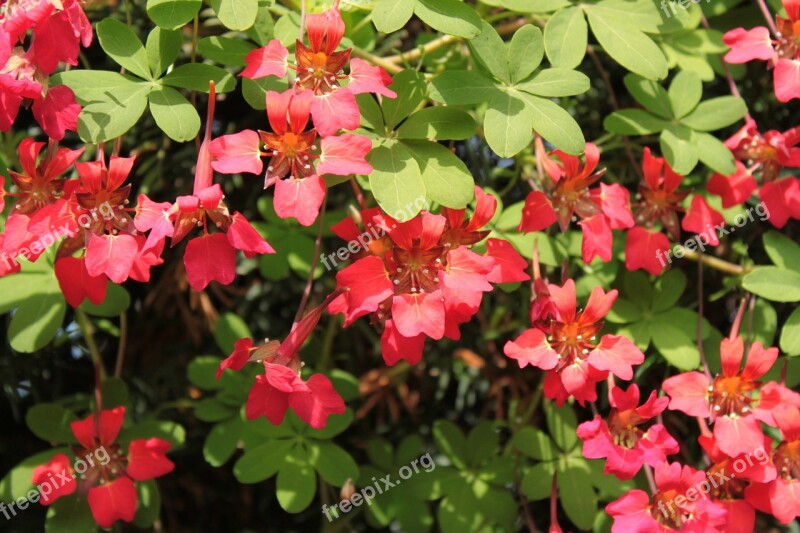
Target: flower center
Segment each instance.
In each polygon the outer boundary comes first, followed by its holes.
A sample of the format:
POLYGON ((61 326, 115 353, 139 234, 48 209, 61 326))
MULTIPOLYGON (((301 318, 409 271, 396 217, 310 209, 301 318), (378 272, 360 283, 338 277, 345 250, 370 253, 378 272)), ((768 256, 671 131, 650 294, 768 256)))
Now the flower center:
POLYGON ((790 480, 791 479, 800 480, 800 440, 795 440, 780 444, 774 451, 773 460, 778 471, 778 475, 784 479, 790 480))
POLYGON ((709 398, 713 411, 716 416, 725 416, 732 415, 741 416, 749 413, 753 398, 746 394, 755 388, 755 384, 749 381, 743 380, 740 375, 730 377, 720 376, 716 377, 713 384, 709 389, 709 398))
POLYGON ((681 495, 677 490, 672 489, 654 494, 653 502, 650 507, 650 512, 657 522, 671 528, 677 529, 681 529, 684 519, 684 511, 675 503, 675 498, 681 495))

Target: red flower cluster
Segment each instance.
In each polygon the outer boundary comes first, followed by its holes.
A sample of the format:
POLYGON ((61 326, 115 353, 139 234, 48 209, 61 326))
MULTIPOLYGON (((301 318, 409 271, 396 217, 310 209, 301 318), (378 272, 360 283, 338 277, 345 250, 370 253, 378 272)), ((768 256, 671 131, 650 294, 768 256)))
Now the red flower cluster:
POLYGON ((370 92, 394 98, 396 94, 388 89, 391 79, 381 67, 374 67, 359 59, 352 59, 350 75, 341 73, 350 59, 350 50, 336 51, 343 38, 345 27, 336 3, 332 8, 320 14, 311 14, 306 17, 310 47, 306 47, 299 39, 296 44, 296 65, 288 65, 288 50, 276 38, 262 48, 252 51, 246 58, 247 66, 241 75, 253 79, 269 76, 285 77, 289 69, 296 70, 295 87, 281 94, 270 90, 266 96, 267 113, 272 132, 246 130, 214 140, 210 147, 215 170, 227 174, 243 172, 259 174, 263 171, 262 157, 270 157, 265 178, 265 188, 275 184, 274 204, 276 213, 282 218, 294 217, 303 225, 311 225, 316 219, 325 196, 326 185, 321 176, 327 174, 342 176, 353 174, 369 174, 373 169, 364 159, 373 146, 369 138, 352 134, 337 134, 342 130, 354 130, 360 126, 360 114, 355 95, 370 92), (314 129, 307 129, 309 117, 313 118, 314 129), (349 80, 346 87, 339 86, 343 80, 349 80), (267 151, 260 151, 261 142, 267 151))
POLYGON ((782 168, 800 168, 800 127, 796 127, 782 133, 774 130, 768 131, 762 135, 753 120, 748 120, 746 124, 735 134, 725 141, 725 145, 735 154, 737 171, 733 175, 725 176, 715 172, 708 184, 708 191, 722 198, 723 207, 727 208, 745 203, 757 189, 760 199, 768 210, 769 220, 776 228, 783 228, 789 219, 800 220, 800 181, 795 177, 778 178, 782 168), (761 183, 760 189, 755 178, 756 173, 760 173, 761 183))
POLYGON ((585 163, 581 163, 580 158, 555 150, 549 155, 555 155, 560 161, 551 158, 544 150, 541 139, 537 138, 536 143, 538 156, 541 160, 546 176, 541 177, 543 190, 530 192, 525 201, 522 218, 518 230, 527 232, 544 230, 557 221, 562 232, 567 230, 571 221, 580 217, 580 225, 583 233, 582 254, 584 262, 588 263, 596 256, 607 262, 611 260, 612 238, 612 229, 624 229, 635 225, 630 209, 629 191, 618 184, 607 185, 602 183, 598 187, 589 188, 603 176, 605 169, 596 172, 600 154, 598 148, 592 143, 585 144, 585 163))
POLYGON ((67 86, 48 87, 49 77, 61 62, 76 65, 81 45, 88 47, 93 39, 91 25, 81 7, 79 0, 9 0, 0 7, 0 99, 0 130, 8 131, 17 116, 20 106, 32 104, 33 115, 46 134, 52 139, 61 140, 67 130, 76 130, 78 115, 81 109, 75 100, 74 93, 67 86), (27 49, 22 45, 30 32, 33 36, 27 49))
POLYGON ((300 377, 302 365, 298 351, 318 323, 324 310, 340 295, 341 291, 335 291, 321 304, 305 315, 294 327, 283 343, 272 340, 256 348, 250 338, 239 339, 235 344, 234 352, 220 364, 217 373, 218 380, 225 369, 240 370, 249 362, 263 363, 265 374, 257 376, 246 403, 246 417, 252 420, 264 415, 273 425, 281 424, 289 407, 293 409, 299 417, 315 429, 325 428, 329 414, 343 414, 346 408, 343 400, 325 374, 314 374, 305 382, 300 377))
POLYGON ((372 243, 364 256, 337 273, 337 287, 347 291, 331 304, 331 312, 345 314, 345 326, 364 315, 373 314, 373 321, 384 325, 381 341, 382 354, 387 364, 392 365, 403 359, 414 365, 420 361, 426 336, 436 340, 446 337, 460 339, 459 324, 469 321, 478 310, 484 292, 492 291, 492 284, 530 280, 524 269, 528 264, 507 241, 489 238, 486 255, 472 252, 469 247, 485 238, 488 232, 481 230, 492 217, 497 207, 497 199, 476 187, 476 208, 471 218, 466 218, 464 210, 443 208, 440 216, 424 211, 410 221, 400 222, 384 214, 377 214, 365 222, 378 228, 385 237, 372 243))
MULTIPOLYGON (((544 395, 562 405, 569 396, 574 396, 581 405, 597 399, 596 384, 606 379, 611 373, 624 380, 630 380, 633 376, 632 366, 644 362, 644 354, 626 337, 606 334, 597 343, 597 337, 603 325, 602 318, 608 313, 617 297, 616 289, 606 293, 598 286, 593 289, 585 309, 576 310, 576 295, 574 282, 569 278, 562 287, 552 284, 548 285, 548 297, 554 306, 541 308, 546 310, 545 314, 531 316, 532 327, 515 340, 506 343, 504 351, 507 356, 516 360, 522 369, 529 364, 547 371, 544 382, 544 395)), ((635 394, 638 402, 638 389, 635 394)))
POLYGON ((71 430, 80 444, 73 447, 73 458, 61 453, 54 456, 47 465, 36 467, 33 472, 32 482, 37 485, 48 484, 56 489, 51 492, 41 491, 40 501, 45 507, 60 498, 77 492, 80 497, 87 497, 94 520, 103 528, 109 528, 118 520, 129 522, 133 520, 138 502, 135 481, 145 481, 170 473, 175 465, 165 456, 172 444, 159 438, 139 439, 131 441, 126 452, 115 442, 123 423, 125 407, 118 407, 110 410, 103 410, 98 421, 94 413, 84 420, 72 422, 71 430), (82 461, 81 467, 77 469, 77 461, 82 461))
POLYGON ((737 28, 726 33, 722 39, 731 48, 725 56, 725 61, 734 64, 746 63, 753 60, 767 61, 770 68, 774 68, 773 74, 775 95, 780 102, 788 102, 795 98, 800 98, 800 23, 800 2, 796 0, 783 0, 783 5, 789 18, 775 17, 775 24, 778 32, 773 40, 770 36, 770 31, 765 27, 758 27, 748 30, 737 28))

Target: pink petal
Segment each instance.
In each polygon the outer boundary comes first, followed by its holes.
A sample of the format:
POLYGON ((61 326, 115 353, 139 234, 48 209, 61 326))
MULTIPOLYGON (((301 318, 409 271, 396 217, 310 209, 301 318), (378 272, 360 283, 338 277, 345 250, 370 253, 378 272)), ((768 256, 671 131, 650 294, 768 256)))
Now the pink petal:
POLYGON ((422 333, 434 339, 441 339, 444 334, 445 314, 441 291, 437 290, 431 293, 402 294, 394 296, 392 306, 392 317, 399 333, 406 337, 414 337, 422 333))
POLYGON ((342 88, 328 94, 314 96, 311 108, 311 112, 316 129, 322 137, 334 136, 340 129, 355 130, 360 126, 360 112, 354 94, 346 88, 342 88))
POLYGON ((228 240, 233 247, 243 251, 247 257, 253 257, 258 254, 268 254, 275 253, 275 251, 250 223, 246 220, 242 214, 236 211, 231 218, 231 223, 227 231, 228 240))
POLYGON ((256 79, 268 76, 276 76, 282 79, 287 73, 287 60, 289 52, 287 48, 281 44, 280 40, 274 39, 262 48, 256 49, 249 52, 245 59, 247 65, 240 75, 240 76, 251 79, 256 79))
POLYGON ((487 276, 492 270, 494 266, 494 258, 483 256, 471 251, 463 245, 447 253, 447 267, 441 274, 442 285, 450 289, 462 289, 472 291, 492 291, 492 285, 486 280, 487 276))
POLYGON ((772 58, 775 52, 771 42, 769 30, 765 27, 757 27, 750 30, 746 30, 739 28, 729 31, 723 36, 723 41, 731 48, 724 58, 726 62, 734 64, 745 63, 754 60, 768 60, 772 58))
POLYGON ((777 62, 774 72, 774 83, 775 95, 780 102, 785 103, 796 98, 800 98, 800 60, 794 59, 781 58, 777 62))
POLYGON ((274 206, 276 214, 281 218, 295 218, 302 226, 311 226, 316 220, 325 197, 326 189, 324 181, 317 174, 304 178, 298 179, 291 177, 275 181, 274 206))
POLYGON ((320 143, 321 153, 316 169, 320 175, 327 174, 342 176, 347 176, 351 174, 367 175, 371 173, 373 169, 371 165, 366 162, 365 158, 372 148, 372 141, 368 138, 360 135, 348 134, 323 138, 320 143))
POLYGON ((599 370, 608 371, 625 380, 630 380, 633 376, 633 371, 632 366, 640 364, 644 361, 644 355, 638 347, 625 337, 612 335, 604 335, 599 344, 589 355, 587 359, 588 363, 599 370))
POLYGON ((353 58, 350 62, 350 81, 348 88, 353 94, 370 93, 380 94, 390 98, 396 98, 397 94, 393 91, 387 88, 392 83, 392 79, 382 67, 374 66, 359 58, 353 58))
POLYGON ((100 236, 92 235, 89 241, 86 252, 86 268, 89 276, 96 277, 105 274, 113 283, 121 283, 128 279, 134 261, 138 252, 138 245, 134 236, 123 234, 117 235, 106 235, 100 236))
POLYGON ((522 333, 522 335, 513 341, 508 341, 504 347, 504 352, 506 356, 516 360, 522 369, 529 364, 545 370, 547 370, 555 368, 559 360, 558 354, 547 341, 546 334, 537 328, 531 328, 522 333))
POLYGON ((258 133, 252 130, 245 130, 239 133, 218 137, 209 143, 209 151, 214 160, 211 164, 215 171, 225 174, 233 174, 245 172, 260 175, 263 170, 263 163, 261 159, 260 140, 258 133))
POLYGON ((707 390, 710 384, 708 379, 704 374, 694 371, 676 375, 665 380, 662 385, 662 389, 671 397, 669 409, 681 411, 690 416, 706 417, 710 417, 710 409, 707 390))
POLYGON ((584 262, 588 264, 596 257, 600 257, 605 262, 611 261, 612 233, 608 220, 604 214, 598 214, 579 222, 583 232, 582 245, 582 258, 584 262))
POLYGON ((764 436, 758 420, 753 416, 739 416, 735 417, 727 416, 722 416, 715 419, 713 431, 720 450, 730 457, 735 457, 739 455, 749 453, 763 445, 764 436))

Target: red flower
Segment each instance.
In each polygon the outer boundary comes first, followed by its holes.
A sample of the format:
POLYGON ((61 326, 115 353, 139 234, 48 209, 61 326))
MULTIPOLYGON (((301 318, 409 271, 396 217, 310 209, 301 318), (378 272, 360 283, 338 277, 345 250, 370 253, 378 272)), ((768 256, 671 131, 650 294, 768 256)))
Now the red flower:
POLYGON ((314 95, 309 107, 317 130, 324 137, 332 135, 341 129, 354 130, 360 125, 360 113, 354 95, 367 92, 379 94, 392 98, 396 97, 395 93, 387 88, 392 80, 383 68, 371 65, 359 59, 350 60, 351 49, 336 52, 346 29, 337 6, 322 13, 308 15, 306 19, 310 48, 298 40, 296 44, 296 66, 287 62, 289 51, 277 40, 272 40, 265 47, 251 51, 246 58, 247 67, 240 75, 252 79, 268 76, 285 77, 289 68, 296 70, 295 89, 314 95), (349 75, 343 74, 343 70, 349 61, 351 66, 349 75), (339 85, 342 80, 350 80, 346 88, 339 85))
POLYGON ((377 241, 368 254, 337 273, 337 286, 347 290, 347 294, 334 303, 331 312, 344 312, 346 326, 361 316, 374 313, 374 320, 385 324, 381 344, 384 360, 388 365, 403 359, 413 364, 420 362, 425 337, 459 339, 458 325, 469 320, 477 311, 484 292, 492 290, 491 283, 529 280, 524 270, 527 264, 514 249, 499 241, 487 243, 487 255, 481 255, 469 250, 463 243, 471 244, 483 239, 486 234, 479 229, 495 214, 496 200, 476 187, 476 208, 473 217, 467 221, 464 210, 443 210, 444 216, 423 211, 410 221, 402 223, 384 215, 375 216, 373 221, 390 239, 377 241))
POLYGON ((778 32, 776 40, 770 39, 770 31, 764 27, 758 27, 748 30, 737 28, 726 33, 722 39, 732 49, 724 56, 727 62, 735 64, 744 63, 754 60, 767 60, 770 68, 774 68, 774 88, 777 99, 781 102, 787 102, 795 98, 800 98, 800 28, 798 24, 800 20, 800 11, 796 0, 783 0, 783 4, 789 18, 775 17, 775 23, 778 32))
POLYGON ((749 351, 744 369, 740 369, 744 351, 742 337, 723 339, 720 347, 723 373, 711 379, 701 372, 688 372, 671 377, 664 381, 662 388, 671 398, 669 409, 681 411, 691 416, 714 418, 714 434, 718 447, 726 454, 732 457, 749 452, 763 445, 764 436, 759 421, 774 426, 773 409, 782 402, 800 406, 800 395, 776 383, 772 382, 763 387, 758 379, 769 371, 778 356, 777 348, 766 349, 758 342, 753 343, 749 351))
POLYGON ((698 532, 723 531, 727 523, 728 513, 722 505, 705 498, 697 487, 702 486, 706 478, 705 473, 688 466, 682 466, 678 463, 669 464, 665 462, 655 467, 655 480, 658 490, 651 499, 643 490, 632 490, 606 506, 606 512, 614 518, 611 533, 649 532, 657 533, 677 531, 698 532))
POLYGON ((364 159, 372 147, 371 141, 363 136, 347 134, 322 138, 317 146, 317 133, 315 129, 306 130, 313 98, 309 92, 297 92, 290 90, 283 93, 267 91, 267 114, 273 132, 254 132, 249 130, 215 139, 210 145, 210 153, 216 160, 211 164, 215 170, 225 173, 249 172, 260 174, 263 168, 261 157, 270 157, 265 180, 265 188, 275 184, 274 206, 277 214, 282 218, 294 217, 302 224, 308 226, 316 220, 325 195, 326 186, 320 175, 327 174, 346 176, 352 174, 369 174, 373 169, 364 159), (260 152, 259 140, 265 144, 267 152, 260 152))
POLYGON ((608 313, 617 297, 616 289, 606 293, 599 287, 594 287, 585 310, 576 311, 576 296, 574 283, 570 278, 562 288, 551 283, 548 288, 557 315, 547 320, 538 320, 516 340, 507 342, 503 350, 507 356, 518 361, 519 366, 523 368, 529 364, 547 371, 544 386, 545 397, 556 399, 560 405, 572 394, 582 405, 587 401, 593 401, 597 398, 595 384, 606 378, 609 371, 622 379, 628 380, 633 377, 632 366, 643 363, 644 354, 625 337, 607 334, 602 337, 599 343, 594 343, 603 325, 601 319, 608 313))
POLYGON ((695 195, 692 199, 691 204, 681 224, 684 230, 695 234, 703 241, 712 246, 717 246, 719 242, 717 227, 723 225, 725 221, 721 214, 714 209, 710 207, 704 197, 700 195, 695 195))
POLYGON ((81 479, 76 482, 76 472, 70 464, 70 460, 65 454, 57 454, 48 464, 34 469, 32 479, 34 484, 39 485, 47 483, 58 488, 47 496, 43 494, 40 500, 43 505, 49 505, 59 498, 73 493, 77 489, 80 496, 88 495, 88 502, 95 521, 103 528, 109 528, 118 520, 133 521, 138 499, 134 481, 144 481, 165 475, 174 469, 174 464, 165 456, 171 446, 169 442, 156 438, 134 440, 129 443, 127 453, 123 453, 119 444, 115 442, 123 423, 125 408, 121 406, 110 410, 103 410, 98 424, 93 414, 83 420, 72 422, 71 428, 79 443, 73 450, 75 461, 81 460, 86 467, 78 469, 81 479), (67 478, 65 483, 55 480, 58 474, 67 478))
POLYGON ((593 143, 587 143, 585 147, 585 163, 581 165, 580 158, 555 150, 550 154, 559 157, 560 163, 546 155, 541 139, 537 138, 536 145, 539 156, 548 177, 542 176, 543 191, 532 191, 526 198, 521 221, 518 230, 527 232, 543 230, 557 221, 562 232, 565 232, 576 215, 582 219, 580 225, 583 232, 582 254, 584 262, 588 263, 596 256, 607 262, 611 260, 612 229, 620 229, 632 226, 634 222, 630 211, 628 191, 619 185, 602 185, 594 189, 589 188, 603 176, 605 169, 595 172, 599 159, 599 150, 593 143))
POLYGON ((591 421, 582 423, 577 429, 578 436, 584 441, 583 448, 583 456, 591 459, 606 458, 604 474, 613 474, 624 480, 633 478, 645 463, 654 467, 666 461, 666 456, 679 452, 679 445, 662 424, 654 424, 648 430, 643 430, 638 427, 659 414, 667 407, 669 399, 665 397, 657 398, 657 394, 654 390, 642 406, 638 406, 640 396, 637 384, 631 384, 627 391, 617 387, 612 388, 609 400, 612 408, 607 421, 598 415, 591 421))
POLYGON ((745 489, 745 499, 757 509, 774 515, 781 523, 788 524, 800 515, 800 442, 800 411, 795 405, 775 410, 774 417, 776 424, 780 430, 783 440, 772 452, 772 459, 777 471, 777 477, 767 483, 753 483, 745 489))

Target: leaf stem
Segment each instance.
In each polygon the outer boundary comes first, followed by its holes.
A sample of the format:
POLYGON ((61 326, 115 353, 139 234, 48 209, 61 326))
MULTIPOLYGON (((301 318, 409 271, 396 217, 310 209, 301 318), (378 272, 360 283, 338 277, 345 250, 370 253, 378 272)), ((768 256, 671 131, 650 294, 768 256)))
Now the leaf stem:
POLYGON ((308 301, 313 284, 315 271, 318 263, 322 237, 326 208, 327 194, 323 199, 323 201, 320 212, 318 216, 319 222, 315 244, 314 253, 311 259, 310 269, 307 281, 302 298, 295 317, 292 328, 293 330, 302 318, 308 301))

